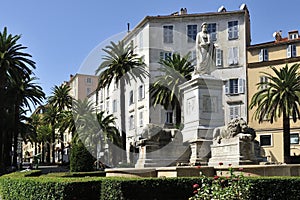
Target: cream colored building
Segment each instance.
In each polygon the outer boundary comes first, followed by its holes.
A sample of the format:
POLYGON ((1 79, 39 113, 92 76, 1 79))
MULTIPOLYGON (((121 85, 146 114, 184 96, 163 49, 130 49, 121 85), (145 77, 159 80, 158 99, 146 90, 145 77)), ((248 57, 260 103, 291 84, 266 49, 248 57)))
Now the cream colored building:
MULTIPOLYGON (((279 69, 287 64, 290 65, 300 62, 300 39, 298 31, 289 31, 287 37, 282 37, 282 32, 274 32, 274 41, 252 45, 247 48, 247 56, 248 64, 247 68, 248 78, 248 100, 249 104, 253 96, 259 89, 256 85, 257 83, 266 81, 266 77, 260 72, 266 72, 272 74, 272 72, 269 66, 273 66, 279 69)), ((248 121, 250 126, 256 130, 257 136, 257 140, 260 142, 261 146, 262 155, 266 156, 269 162, 273 162, 278 163, 283 162, 283 128, 282 119, 280 118, 272 124, 267 119, 260 124, 253 117, 254 109, 248 111, 248 121)), ((300 156, 299 134, 300 130, 300 122, 294 123, 291 119, 291 155, 300 156)))
POLYGON ((83 100, 94 91, 96 90, 98 82, 98 80, 97 76, 91 75, 80 74, 76 74, 74 75, 70 75, 70 79, 67 83, 70 87, 71 89, 70 94, 74 99, 79 100, 83 100))

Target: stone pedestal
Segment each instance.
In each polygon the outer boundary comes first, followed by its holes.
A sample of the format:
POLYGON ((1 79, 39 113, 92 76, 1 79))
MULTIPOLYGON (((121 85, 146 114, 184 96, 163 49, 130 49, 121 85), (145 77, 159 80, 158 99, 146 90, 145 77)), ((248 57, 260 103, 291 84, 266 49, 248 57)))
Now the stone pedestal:
POLYGON ((254 146, 254 142, 250 140, 244 139, 243 138, 243 134, 239 134, 238 136, 232 138, 226 139, 222 139, 220 144, 219 144, 216 139, 211 146, 211 157, 209 160, 208 165, 211 166, 218 166, 220 162, 224 164, 226 166, 228 166, 228 164, 235 165, 242 165, 257 164, 257 160, 255 156, 254 146))
POLYGON ((139 157, 135 166, 135 168, 157 167, 161 167, 174 166, 178 163, 185 162, 187 161, 186 155, 188 152, 188 146, 184 146, 182 142, 182 133, 176 129, 172 129, 174 130, 164 130, 167 132, 169 131, 172 137, 171 136, 170 142, 166 144, 162 144, 161 142, 157 142, 146 139, 140 141, 139 148, 139 157))
POLYGON ((184 127, 182 131, 183 137, 183 142, 190 144, 190 146, 192 153, 190 159, 190 164, 207 164, 207 161, 210 155, 210 147, 209 147, 212 142, 213 134, 213 128, 225 125, 224 124, 224 112, 222 106, 222 89, 223 83, 221 79, 218 79, 210 75, 194 75, 193 79, 179 86, 182 92, 183 90, 183 105, 184 127))

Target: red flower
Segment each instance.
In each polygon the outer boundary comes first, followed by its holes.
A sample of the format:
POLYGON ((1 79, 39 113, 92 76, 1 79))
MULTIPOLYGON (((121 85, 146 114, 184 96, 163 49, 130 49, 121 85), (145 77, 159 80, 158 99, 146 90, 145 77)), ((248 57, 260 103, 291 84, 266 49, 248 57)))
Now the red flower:
POLYGON ((219 176, 215 175, 214 177, 214 181, 215 180, 219 179, 219 176))
POLYGON ((196 194, 199 192, 196 190, 194 190, 193 193, 196 194))
POLYGON ((223 165, 223 162, 219 162, 219 165, 223 165))
POLYGON ((199 184, 194 184, 193 187, 194 189, 198 189, 200 187, 199 184))

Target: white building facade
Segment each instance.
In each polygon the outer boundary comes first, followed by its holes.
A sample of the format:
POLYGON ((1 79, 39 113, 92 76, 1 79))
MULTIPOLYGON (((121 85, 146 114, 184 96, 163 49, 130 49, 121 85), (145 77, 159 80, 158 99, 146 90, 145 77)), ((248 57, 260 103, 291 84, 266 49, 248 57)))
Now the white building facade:
POLYGON ((216 69, 212 75, 223 80, 223 104, 225 123, 236 117, 241 117, 247 119, 246 52, 246 48, 250 43, 250 18, 248 10, 245 6, 237 11, 227 11, 223 9, 217 12, 197 14, 188 14, 184 8, 179 12, 174 14, 163 16, 147 16, 132 30, 125 36, 124 40, 127 44, 132 43, 135 48, 135 53, 143 57, 145 64, 147 65, 150 76, 142 81, 138 80, 136 82, 132 79, 131 85, 126 85, 125 92, 125 119, 120 119, 120 92, 117 84, 111 84, 109 88, 98 91, 98 97, 95 97, 96 93, 90 97, 93 101, 97 101, 96 105, 98 110, 104 110, 117 117, 117 126, 120 127, 120 120, 125 120, 126 124, 127 144, 128 149, 131 142, 135 142, 140 136, 146 124, 153 123, 163 126, 166 124, 172 124, 175 120, 175 114, 170 110, 164 110, 161 106, 151 107, 151 97, 149 91, 149 86, 157 77, 162 75, 158 68, 162 66, 158 63, 161 58, 165 58, 177 52, 183 56, 190 52, 192 59, 195 58, 195 40, 197 33, 200 31, 202 22, 208 23, 208 30, 213 41, 217 45, 216 54, 216 69))

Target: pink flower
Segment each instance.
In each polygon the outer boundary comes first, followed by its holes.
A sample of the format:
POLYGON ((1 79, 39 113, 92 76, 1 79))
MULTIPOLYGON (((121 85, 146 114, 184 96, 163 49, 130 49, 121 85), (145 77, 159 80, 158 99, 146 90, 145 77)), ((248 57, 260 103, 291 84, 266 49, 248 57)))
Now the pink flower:
POLYGON ((198 189, 200 187, 199 184, 194 184, 193 187, 194 189, 198 189))
POLYGON ((222 164, 223 166, 223 162, 219 162, 220 167, 222 164))
POLYGON ((196 194, 199 192, 196 190, 194 190, 193 193, 196 194))

